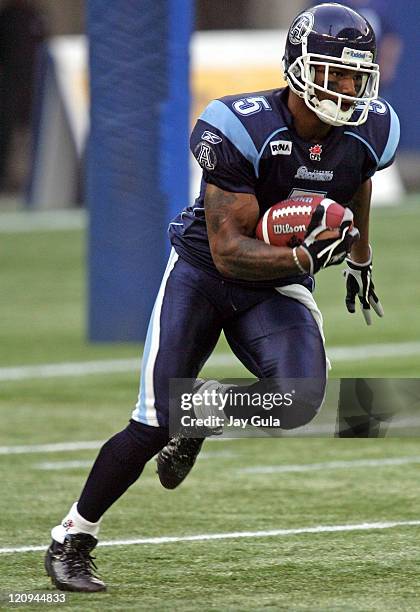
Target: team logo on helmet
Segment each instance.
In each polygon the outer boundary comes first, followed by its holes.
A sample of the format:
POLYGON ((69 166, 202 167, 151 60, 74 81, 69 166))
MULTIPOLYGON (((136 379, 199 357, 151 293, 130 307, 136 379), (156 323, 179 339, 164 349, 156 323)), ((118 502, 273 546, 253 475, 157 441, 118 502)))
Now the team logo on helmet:
POLYGON ((313 161, 321 161, 322 147, 322 145, 317 144, 309 148, 310 158, 313 161))
POLYGON ((311 31, 312 31, 314 23, 314 15, 309 12, 305 12, 297 17, 294 22, 293 22, 289 32, 289 40, 292 44, 297 45, 301 43, 303 38, 308 36, 311 31))

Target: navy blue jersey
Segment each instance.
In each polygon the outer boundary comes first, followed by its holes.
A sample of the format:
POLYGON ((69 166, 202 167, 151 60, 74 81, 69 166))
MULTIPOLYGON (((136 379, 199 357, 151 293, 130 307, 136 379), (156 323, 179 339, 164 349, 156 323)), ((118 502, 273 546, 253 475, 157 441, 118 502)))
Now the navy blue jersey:
MULTIPOLYGON (((287 106, 289 88, 280 89, 229 96, 211 102, 199 118, 192 133, 190 143, 192 152, 203 170, 200 193, 194 204, 184 209, 169 226, 170 239, 179 255, 194 265, 220 277, 214 265, 209 247, 204 212, 204 199, 206 187, 209 183, 230 192, 255 194, 260 208, 260 216, 275 203, 302 194, 322 194, 342 204, 351 206, 351 201, 361 184, 379 170, 388 166, 393 162, 399 139, 399 119, 386 100, 380 99, 372 103, 366 123, 357 127, 333 127, 326 138, 319 142, 306 142, 299 137, 293 126, 293 119, 287 106)), ((279 286, 296 282, 303 283, 308 281, 303 275, 276 280, 256 282, 238 281, 243 285, 279 286)))

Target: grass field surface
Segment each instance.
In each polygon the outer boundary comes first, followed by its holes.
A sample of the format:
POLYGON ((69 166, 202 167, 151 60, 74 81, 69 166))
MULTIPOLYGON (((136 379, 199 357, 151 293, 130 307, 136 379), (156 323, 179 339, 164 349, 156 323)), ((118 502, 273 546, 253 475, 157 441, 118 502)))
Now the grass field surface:
MULTIPOLYGON (((46 231, 41 228, 31 232, 23 221, 22 226, 27 231, 7 231, 7 225, 1 234, 2 252, 2 289, 0 293, 2 348, 0 352, 0 366, 138 356, 141 347, 130 345, 89 345, 85 338, 86 286, 84 260, 85 250, 85 233, 82 229, 46 231)), ((372 213, 371 240, 374 247, 374 278, 378 292, 385 309, 385 316, 381 321, 373 314, 373 324, 368 329, 360 313, 349 315, 344 307, 344 285, 340 268, 335 267, 317 274, 316 299, 324 315, 327 347, 342 346, 358 346, 383 343, 420 342, 420 317, 417 312, 420 301, 420 284, 416 282, 420 261, 417 239, 417 220, 420 208, 420 201, 412 200, 409 204, 390 208, 374 209, 372 213)), ((420 369, 420 349, 417 355, 376 358, 368 363, 337 364, 333 371, 333 376, 417 376, 420 369)), ((222 340, 218 349, 225 352, 227 348, 222 340)))
MULTIPOLYGON (((328 404, 308 435, 295 438, 208 441, 193 473, 177 491, 167 492, 159 485, 152 461, 141 478, 105 516, 101 536, 104 546, 97 549, 97 561, 109 592, 92 596, 69 594, 66 606, 44 604, 48 609, 85 610, 273 610, 318 612, 413 611, 420 610, 420 495, 419 486, 420 446, 416 433, 419 406, 412 397, 409 421, 394 428, 391 437, 374 440, 318 438, 316 432, 335 422, 334 403, 328 404)), ((2 276, 0 298, 0 609, 9 609, 6 596, 9 592, 53 591, 43 569, 43 547, 48 544, 50 528, 59 521, 78 495, 100 443, 125 425, 137 396, 138 376, 135 365, 141 354, 141 345, 89 345, 85 339, 85 233, 77 223, 73 229, 32 229, 25 220, 20 228, 1 228, 2 276), (73 364, 130 360, 124 370, 79 374, 73 364), (67 364, 65 373, 52 375, 45 365, 67 364), (11 369, 25 375, 13 380, 11 369), (23 371, 22 367, 36 366, 39 370, 23 371)), ((374 279, 387 316, 367 328, 361 315, 348 315, 344 306, 344 285, 339 268, 319 273, 316 297, 324 316, 328 347, 337 356, 331 376, 420 378, 420 333, 417 228, 420 203, 414 200, 398 207, 373 210, 371 239, 374 246, 374 279)), ((245 370, 229 354, 223 339, 204 374, 221 378, 245 375, 245 370)), ((43 605, 24 606, 24 610, 39 610, 43 605)))

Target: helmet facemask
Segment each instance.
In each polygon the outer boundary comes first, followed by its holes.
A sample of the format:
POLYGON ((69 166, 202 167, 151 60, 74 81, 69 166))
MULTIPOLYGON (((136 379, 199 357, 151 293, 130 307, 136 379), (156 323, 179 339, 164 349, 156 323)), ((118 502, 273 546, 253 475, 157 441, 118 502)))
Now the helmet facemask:
POLYGON ((302 40, 302 54, 286 70, 287 81, 292 91, 304 100, 307 107, 312 111, 325 123, 335 126, 355 126, 363 124, 367 119, 370 103, 378 97, 380 72, 378 64, 373 63, 373 54, 368 51, 361 51, 347 47, 343 47, 342 58, 307 52, 307 40, 304 36, 302 40), (339 93, 328 88, 330 73, 333 69, 357 71, 361 78, 355 97, 339 93), (324 68, 323 84, 316 84, 315 79, 317 66, 324 68), (334 99, 327 99, 319 100, 318 93, 323 93, 334 99), (355 109, 360 110, 360 114, 351 120, 355 109), (348 110, 343 110, 343 104, 351 104, 348 110))

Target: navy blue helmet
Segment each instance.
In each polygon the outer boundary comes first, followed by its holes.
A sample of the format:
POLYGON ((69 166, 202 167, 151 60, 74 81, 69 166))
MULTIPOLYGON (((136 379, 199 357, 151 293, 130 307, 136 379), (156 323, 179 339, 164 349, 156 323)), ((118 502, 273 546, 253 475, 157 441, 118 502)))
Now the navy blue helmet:
POLYGON ((299 14, 292 23, 288 33, 283 64, 288 85, 322 121, 331 125, 360 125, 366 121, 370 103, 378 97, 379 81, 379 67, 376 63, 376 38, 373 29, 367 20, 354 10, 337 3, 322 3, 299 14), (338 93, 329 88, 330 72, 344 69, 357 71, 357 82, 356 97, 338 93), (324 71, 323 84, 315 83, 315 72, 318 67, 322 67, 324 71), (321 93, 327 94, 329 99, 318 99, 321 93))

